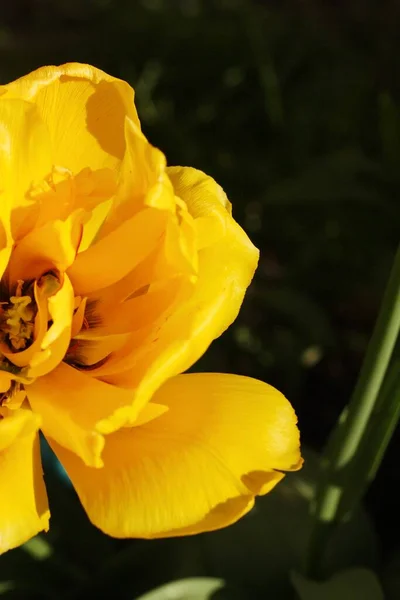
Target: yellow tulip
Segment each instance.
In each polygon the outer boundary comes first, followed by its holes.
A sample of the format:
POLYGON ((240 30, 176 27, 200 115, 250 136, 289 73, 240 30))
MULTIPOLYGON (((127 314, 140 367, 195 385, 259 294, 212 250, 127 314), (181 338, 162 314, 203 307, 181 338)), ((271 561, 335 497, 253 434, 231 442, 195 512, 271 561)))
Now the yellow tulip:
POLYGON ((40 461, 38 430, 42 431, 66 470, 92 523, 112 536, 148 538, 191 534, 223 527, 234 522, 252 508, 255 496, 270 491, 286 471, 300 467, 299 438, 294 410, 280 393, 263 382, 227 374, 182 374, 235 319, 257 264, 258 252, 231 215, 229 201, 216 181, 193 168, 167 167, 163 153, 149 144, 141 131, 130 85, 88 65, 70 64, 59 67, 45 67, 0 88, 0 549, 3 553, 49 527, 50 516, 40 461))

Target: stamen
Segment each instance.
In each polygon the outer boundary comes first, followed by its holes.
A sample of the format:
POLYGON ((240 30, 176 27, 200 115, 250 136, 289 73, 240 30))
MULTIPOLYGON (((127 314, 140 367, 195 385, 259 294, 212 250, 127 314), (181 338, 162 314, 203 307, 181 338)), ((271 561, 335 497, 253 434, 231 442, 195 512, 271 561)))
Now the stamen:
POLYGON ((30 345, 33 340, 35 327, 35 319, 37 312, 37 308, 33 293, 34 286, 32 281, 27 281, 19 280, 11 287, 13 295, 8 296, 9 292, 3 295, 0 304, 0 342, 7 344, 12 351, 20 351, 25 349, 30 345), (8 302, 3 300, 8 298, 8 302))
MULTIPOLYGON (((32 337, 34 329, 34 316, 35 312, 32 306, 28 306, 33 302, 30 296, 23 296, 17 295, 10 297, 10 305, 3 313, 4 322, 3 329, 8 335, 9 341, 12 347, 16 350, 20 350, 25 348, 28 342, 32 337)), ((20 293, 20 288, 17 288, 17 294, 20 293)))

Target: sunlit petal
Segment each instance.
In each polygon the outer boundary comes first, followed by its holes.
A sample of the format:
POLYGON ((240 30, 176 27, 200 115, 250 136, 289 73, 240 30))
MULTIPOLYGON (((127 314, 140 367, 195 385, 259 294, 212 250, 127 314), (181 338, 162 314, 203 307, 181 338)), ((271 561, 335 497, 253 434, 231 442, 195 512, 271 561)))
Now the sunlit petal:
POLYGON ((214 374, 181 375, 168 381, 154 396, 154 401, 169 408, 164 414, 140 426, 122 430, 109 436, 103 453, 104 467, 99 470, 87 468, 74 456, 57 445, 53 446, 66 469, 91 520, 106 533, 119 537, 158 537, 190 534, 222 527, 235 521, 252 507, 254 495, 269 491, 283 476, 280 470, 288 470, 300 467, 299 438, 294 412, 285 398, 273 388, 261 382, 244 377, 214 374))

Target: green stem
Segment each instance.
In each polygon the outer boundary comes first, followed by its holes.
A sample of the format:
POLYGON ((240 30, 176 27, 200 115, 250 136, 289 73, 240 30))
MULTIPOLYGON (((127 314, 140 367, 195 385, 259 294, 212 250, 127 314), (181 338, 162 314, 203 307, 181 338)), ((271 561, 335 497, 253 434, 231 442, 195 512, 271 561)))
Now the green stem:
POLYGON ((392 411, 387 411, 383 414, 382 423, 379 428, 375 428, 378 439, 372 442, 369 447, 374 447, 375 451, 371 459, 368 478, 370 483, 374 478, 381 463, 386 449, 394 432, 400 417, 400 361, 396 360, 389 372, 387 391, 383 389, 383 397, 386 404, 392 404, 392 411))
POLYGON ((318 577, 325 548, 333 527, 343 517, 339 510, 347 493, 352 493, 356 491, 352 485, 352 466, 356 455, 371 419, 400 328, 400 247, 397 252, 382 303, 381 308, 358 380, 349 404, 346 408, 346 417, 341 419, 334 430, 323 457, 323 465, 324 469, 312 509, 314 520, 314 528, 311 535, 308 558, 307 572, 318 577))

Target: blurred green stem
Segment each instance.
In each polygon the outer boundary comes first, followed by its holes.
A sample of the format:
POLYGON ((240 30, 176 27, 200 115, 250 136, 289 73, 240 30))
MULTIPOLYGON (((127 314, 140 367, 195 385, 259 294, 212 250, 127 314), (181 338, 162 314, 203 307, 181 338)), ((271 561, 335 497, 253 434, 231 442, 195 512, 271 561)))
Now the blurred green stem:
MULTIPOLYGON (((306 572, 313 577, 320 577, 325 548, 333 528, 349 511, 349 507, 353 507, 355 497, 358 501, 365 489, 365 483, 370 481, 371 474, 376 468, 371 471, 371 461, 364 455, 367 447, 372 459, 381 458, 389 440, 387 433, 382 431, 382 424, 387 423, 391 434, 393 430, 393 419, 382 418, 377 424, 371 419, 378 404, 378 398, 400 328, 400 247, 397 252, 384 296, 381 308, 358 380, 349 404, 334 430, 322 458, 323 470, 313 505, 311 509, 314 521, 307 559, 306 572), (379 438, 385 437, 384 450, 373 431, 379 426, 379 438), (370 448, 374 441, 377 447, 370 448)), ((393 395, 393 385, 384 387, 390 389, 390 394, 385 393, 379 402, 380 415, 397 415, 397 410, 392 401, 393 395)))

